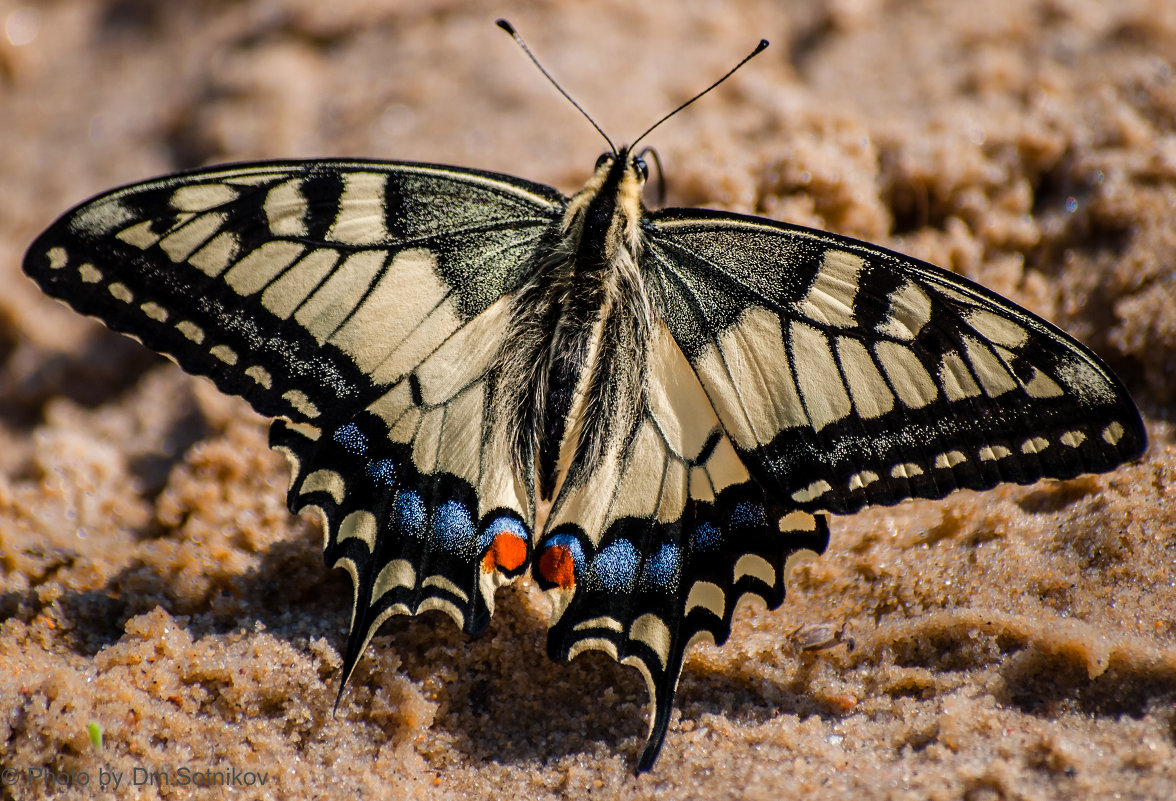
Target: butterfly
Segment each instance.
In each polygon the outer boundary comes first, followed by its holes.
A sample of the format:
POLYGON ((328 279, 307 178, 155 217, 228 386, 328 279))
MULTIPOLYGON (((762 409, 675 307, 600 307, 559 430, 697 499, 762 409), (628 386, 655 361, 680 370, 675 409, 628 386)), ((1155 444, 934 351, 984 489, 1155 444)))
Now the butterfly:
POLYGON ((273 419, 269 440, 290 462, 289 507, 322 517, 326 563, 349 572, 355 589, 341 685, 387 617, 440 610, 471 635, 487 629, 498 588, 529 572, 553 602, 547 654, 559 661, 596 649, 641 672, 650 691, 649 731, 637 770, 651 768, 664 739, 685 653, 695 641, 725 642, 740 597, 758 595, 772 609, 782 604, 791 559, 828 544, 828 515, 973 489, 1109 470, 1142 454, 1147 442, 1140 415, 1122 384, 1094 354, 1056 327, 962 277, 872 244, 757 217, 704 209, 646 209, 641 196, 649 174, 641 153, 611 146, 574 196, 509 175, 423 163, 325 160, 238 164, 175 174, 106 192, 68 211, 30 246, 23 269, 49 294, 162 352, 273 419))

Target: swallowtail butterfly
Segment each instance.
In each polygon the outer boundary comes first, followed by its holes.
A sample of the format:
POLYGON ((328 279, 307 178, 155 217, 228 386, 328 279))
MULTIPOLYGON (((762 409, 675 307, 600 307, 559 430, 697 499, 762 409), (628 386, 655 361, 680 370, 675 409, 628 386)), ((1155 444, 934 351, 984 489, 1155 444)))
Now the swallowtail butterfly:
POLYGON ((726 641, 739 597, 751 593, 779 607, 790 555, 825 549, 828 515, 973 489, 1104 471, 1142 454, 1146 443, 1141 417, 1121 383, 1093 353, 1047 322, 957 275, 870 244, 756 217, 697 209, 647 210, 641 198, 648 171, 639 153, 610 145, 583 188, 572 196, 516 177, 428 163, 326 160, 239 164, 176 174, 107 192, 67 212, 30 246, 23 268, 46 292, 136 338, 274 419, 269 439, 291 462, 290 509, 315 509, 323 519, 325 561, 352 575, 355 604, 342 668, 344 684, 372 636, 388 616, 441 610, 471 635, 488 627, 496 589, 529 571, 553 601, 548 653, 556 661, 597 649, 642 672, 651 696, 650 730, 637 769, 650 768, 664 739, 685 651, 697 640, 726 641))

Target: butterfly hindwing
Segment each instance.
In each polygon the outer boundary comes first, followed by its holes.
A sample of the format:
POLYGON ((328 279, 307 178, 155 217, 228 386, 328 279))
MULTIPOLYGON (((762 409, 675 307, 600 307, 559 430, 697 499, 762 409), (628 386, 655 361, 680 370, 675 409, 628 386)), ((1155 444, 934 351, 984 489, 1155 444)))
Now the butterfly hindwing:
POLYGON ((521 574, 530 560, 532 502, 520 479, 502 466, 510 462, 504 438, 490 417, 488 380, 509 306, 505 297, 451 335, 404 378, 397 381, 345 424, 326 432, 277 421, 270 438, 275 447, 286 452, 292 463, 291 507, 319 510, 324 520, 326 562, 347 570, 356 586, 354 614, 344 665, 348 675, 379 625, 391 614, 416 614, 433 609, 446 613, 470 635, 483 632, 493 611, 495 589, 521 574))
POLYGON ((671 330, 690 360, 742 460, 768 494, 799 509, 849 513, 868 505, 893 504, 912 497, 939 498, 959 488, 986 489, 1003 481, 1030 483, 1042 477, 1066 478, 1107 469, 1141 453, 1146 439, 1139 415, 1118 380, 1091 353, 1058 329, 958 276, 889 251, 828 234, 720 212, 669 210, 652 216, 649 254, 659 264, 655 296, 671 330))
POLYGON ((653 334, 647 356, 646 410, 633 438, 582 486, 569 487, 557 498, 537 549, 536 572, 540 585, 553 593, 554 615, 547 646, 552 659, 569 659, 586 650, 600 650, 643 673, 650 695, 649 736, 637 769, 650 768, 663 741, 686 649, 700 638, 720 644, 727 640, 736 603, 745 593, 759 595, 771 609, 781 605, 785 591, 785 562, 800 549, 823 551, 829 536, 824 517, 783 508, 769 499, 743 466, 688 362, 666 329, 660 326, 653 334))

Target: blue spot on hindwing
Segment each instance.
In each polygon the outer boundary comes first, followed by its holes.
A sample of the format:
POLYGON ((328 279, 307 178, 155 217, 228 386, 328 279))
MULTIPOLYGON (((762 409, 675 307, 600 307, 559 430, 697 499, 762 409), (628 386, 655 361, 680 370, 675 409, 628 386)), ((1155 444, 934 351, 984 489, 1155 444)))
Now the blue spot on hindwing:
POLYGON ((398 494, 395 503, 393 513, 396 523, 405 534, 414 538, 419 539, 423 537, 425 528, 426 510, 425 505, 418 492, 411 490, 405 490, 398 494))
POLYGON ((380 459, 368 464, 366 471, 369 476, 375 481, 386 486, 393 486, 396 472, 396 465, 391 459, 380 459))
POLYGON ((693 530, 691 537, 691 542, 693 550, 700 550, 705 551, 715 549, 720 543, 722 538, 721 533, 718 527, 708 520, 705 520, 698 523, 693 530))
POLYGON ((464 553, 469 550, 475 536, 475 527, 469 509, 458 500, 447 500, 436 511, 433 522, 433 534, 436 542, 446 549, 453 552, 464 553))
POLYGON ((672 591, 677 588, 680 568, 680 550, 677 544, 670 542, 662 544, 658 550, 646 558, 642 572, 642 581, 643 589, 652 590, 665 590, 672 591))
POLYGON ((593 557, 591 565, 592 574, 597 585, 607 591, 617 593, 628 593, 632 588, 638 564, 638 552, 630 541, 623 539, 618 539, 608 545, 593 557))
POLYGON ((335 431, 333 435, 334 441, 341 445, 346 451, 354 455, 362 455, 366 453, 368 446, 368 439, 354 422, 349 422, 335 431))
POLYGON ((729 517, 730 523, 733 527, 766 527, 766 517, 763 506, 749 501, 741 501, 736 504, 729 517))

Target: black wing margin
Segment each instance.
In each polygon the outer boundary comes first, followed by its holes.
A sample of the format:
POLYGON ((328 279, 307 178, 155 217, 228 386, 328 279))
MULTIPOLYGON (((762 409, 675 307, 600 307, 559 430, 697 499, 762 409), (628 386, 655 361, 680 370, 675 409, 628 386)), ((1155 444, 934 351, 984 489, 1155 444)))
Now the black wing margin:
POLYGON ((890 505, 909 498, 940 498, 959 488, 987 489, 1001 482, 1030 483, 1044 477, 1063 478, 1108 470, 1143 453, 1147 438, 1139 413, 1122 384, 1092 352, 1059 329, 968 280, 925 263, 871 245, 825 233, 732 214, 669 209, 652 216, 647 231, 650 256, 655 264, 652 293, 673 335, 686 354, 742 460, 769 496, 802 510, 850 513, 868 505, 890 505))

